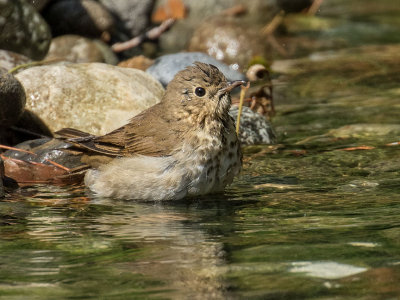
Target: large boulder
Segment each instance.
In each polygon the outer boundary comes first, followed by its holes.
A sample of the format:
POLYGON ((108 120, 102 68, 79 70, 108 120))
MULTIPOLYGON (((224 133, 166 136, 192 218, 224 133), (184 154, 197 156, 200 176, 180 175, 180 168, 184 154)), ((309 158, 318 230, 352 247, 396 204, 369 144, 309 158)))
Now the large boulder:
POLYGON ((46 124, 54 131, 67 127, 79 129, 97 135, 105 134, 127 123, 130 118, 158 102, 162 97, 164 90, 160 83, 151 76, 142 71, 136 69, 122 68, 100 63, 84 63, 80 64, 54 65, 35 67, 25 70, 16 75, 25 88, 27 96, 27 107, 43 119, 46 124))

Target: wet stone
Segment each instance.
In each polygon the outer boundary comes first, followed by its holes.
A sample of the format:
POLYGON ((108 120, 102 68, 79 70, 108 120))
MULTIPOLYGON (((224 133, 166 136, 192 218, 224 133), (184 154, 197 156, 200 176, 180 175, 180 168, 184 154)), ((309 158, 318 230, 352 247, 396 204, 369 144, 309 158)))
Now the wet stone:
MULTIPOLYGON (((277 139, 274 131, 269 121, 263 116, 253 111, 248 107, 244 106, 242 112, 240 122, 239 139, 242 145, 265 144, 271 144, 275 143, 277 139)), ((232 106, 230 110, 230 115, 234 118, 236 123, 238 112, 238 106, 232 106)))
POLYGON ((75 152, 67 150, 73 145, 61 140, 57 139, 46 138, 37 139, 26 141, 15 146, 16 148, 29 151, 30 153, 19 151, 13 150, 9 150, 4 153, 4 156, 20 160, 39 163, 50 164, 49 161, 55 162, 64 166, 68 168, 74 168, 82 165, 81 160, 81 155, 79 155, 75 152))

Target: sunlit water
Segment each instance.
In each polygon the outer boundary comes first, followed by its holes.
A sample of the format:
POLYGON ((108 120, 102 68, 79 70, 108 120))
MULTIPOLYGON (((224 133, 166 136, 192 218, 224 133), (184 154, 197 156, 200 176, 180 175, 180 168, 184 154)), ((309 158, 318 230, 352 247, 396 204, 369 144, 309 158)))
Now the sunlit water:
MULTIPOLYGON (((399 63, 389 53, 373 50, 370 58, 361 56, 354 50, 355 56, 343 55, 348 61, 326 62, 328 55, 313 54, 311 61, 318 57, 319 61, 304 64, 304 72, 289 78, 278 78, 277 117, 273 122, 280 137, 281 146, 258 146, 245 149, 244 171, 225 194, 165 203, 120 201, 94 198, 81 187, 66 188, 46 186, 25 187, 8 195, 0 203, 0 299, 396 299, 400 298, 400 146, 387 144, 400 141, 398 128, 400 112, 398 83, 399 63)), ((389 0, 388 24, 400 25, 393 16, 389 0)), ((377 9, 376 19, 383 18, 383 12, 377 9)), ((394 29, 385 25, 386 34, 394 29)), ((338 6, 347 2, 336 0, 338 6)), ((366 42, 357 40, 355 45, 366 42)), ((360 25, 357 32, 365 28, 360 25)))

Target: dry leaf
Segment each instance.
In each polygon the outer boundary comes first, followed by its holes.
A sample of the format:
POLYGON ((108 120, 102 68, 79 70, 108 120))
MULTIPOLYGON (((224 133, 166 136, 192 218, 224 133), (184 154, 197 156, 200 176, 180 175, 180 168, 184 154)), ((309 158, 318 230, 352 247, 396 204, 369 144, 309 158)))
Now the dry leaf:
POLYGON ((157 23, 159 23, 171 18, 176 19, 184 19, 186 16, 186 8, 182 0, 168 0, 165 5, 159 7, 152 15, 152 22, 157 23))

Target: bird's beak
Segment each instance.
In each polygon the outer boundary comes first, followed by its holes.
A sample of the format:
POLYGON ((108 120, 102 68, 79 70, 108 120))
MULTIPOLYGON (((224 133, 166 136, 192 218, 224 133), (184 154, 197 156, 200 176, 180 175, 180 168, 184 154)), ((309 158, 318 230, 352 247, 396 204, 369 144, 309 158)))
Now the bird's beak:
POLYGON ((220 90, 220 92, 221 94, 228 93, 236 87, 242 85, 246 84, 246 82, 242 80, 238 80, 238 81, 229 82, 227 87, 224 88, 220 90))

